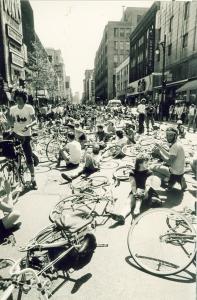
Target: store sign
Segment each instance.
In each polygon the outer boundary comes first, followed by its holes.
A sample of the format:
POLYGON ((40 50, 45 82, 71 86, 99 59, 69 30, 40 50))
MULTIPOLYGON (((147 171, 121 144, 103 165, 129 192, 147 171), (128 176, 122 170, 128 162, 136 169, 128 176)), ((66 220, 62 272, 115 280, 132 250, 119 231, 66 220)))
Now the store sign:
POLYGON ((138 82, 138 86, 137 91, 140 92, 144 92, 146 89, 146 83, 145 79, 140 80, 138 82))
POLYGON ((21 21, 21 9, 20 0, 3 0, 3 4, 4 10, 10 17, 18 23, 22 22, 21 21))
POLYGON ((7 25, 7 32, 9 37, 13 39, 13 40, 17 42, 21 45, 22 45, 22 35, 12 28, 11 26, 7 25))
POLYGON ((24 66, 24 62, 23 58, 22 58, 18 56, 13 53, 11 53, 11 59, 12 63, 23 68, 24 66))
POLYGON ((148 68, 149 72, 152 72, 153 71, 154 63, 154 31, 153 29, 149 29, 148 34, 148 68))

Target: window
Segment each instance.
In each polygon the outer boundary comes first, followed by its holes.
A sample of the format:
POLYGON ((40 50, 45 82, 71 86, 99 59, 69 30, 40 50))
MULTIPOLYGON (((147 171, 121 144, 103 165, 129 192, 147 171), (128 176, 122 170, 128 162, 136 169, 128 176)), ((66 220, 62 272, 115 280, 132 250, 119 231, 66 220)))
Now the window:
POLYGON ((139 23, 142 17, 141 15, 137 15, 137 23, 139 23))
POLYGON ((128 27, 125 31, 125 35, 128 39, 130 36, 130 29, 128 27))
POLYGON ((130 48, 130 43, 128 42, 125 43, 126 49, 127 50, 131 49, 130 48))
POLYGON ((170 56, 172 51, 172 44, 169 44, 168 47, 168 56, 170 56))
POLYGON ((123 50, 124 50, 124 42, 121 41, 120 44, 120 49, 123 50))
POLYGON ((120 55, 119 58, 121 64, 124 60, 124 55, 120 55))
POLYGON ((124 37, 125 35, 125 33, 124 28, 120 28, 120 37, 124 37))
POLYGON ((183 48, 186 48, 188 44, 188 34, 187 32, 184 36, 183 34, 183 48))
POLYGON ((118 42, 116 41, 114 41, 114 50, 117 50, 118 48, 118 42))
POLYGON ((173 15, 170 19, 169 26, 169 32, 173 31, 172 30, 173 20, 173 15))
POLYGON ((185 4, 184 15, 184 20, 188 19, 189 15, 189 8, 190 2, 186 2, 185 4))
POLYGON ((158 31, 158 41, 162 40, 161 39, 161 28, 159 28, 158 31))
POLYGON ((114 28, 114 37, 118 37, 119 31, 119 29, 118 28, 114 28))
POLYGON ((114 62, 117 63, 118 61, 118 55, 114 55, 114 62))

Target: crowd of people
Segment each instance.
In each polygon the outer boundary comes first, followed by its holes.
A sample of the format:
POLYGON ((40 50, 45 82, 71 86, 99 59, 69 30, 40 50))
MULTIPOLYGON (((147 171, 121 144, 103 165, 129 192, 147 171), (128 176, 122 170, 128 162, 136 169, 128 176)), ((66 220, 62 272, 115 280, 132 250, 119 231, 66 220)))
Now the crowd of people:
MULTIPOLYGON (((68 182, 70 182, 77 177, 82 175, 87 176, 99 170, 103 154, 109 146, 114 145, 118 146, 116 150, 115 157, 121 160, 125 155, 122 150, 125 145, 133 145, 133 147, 145 136, 156 133, 160 130, 160 124, 155 122, 156 108, 154 104, 144 98, 142 98, 139 104, 135 107, 122 106, 116 107, 110 107, 94 106, 90 107, 83 105, 68 105, 48 106, 34 109, 32 105, 26 103, 28 97, 24 92, 16 91, 14 96, 15 104, 8 109, 2 108, 0 115, 0 125, 2 138, 5 138, 4 132, 11 131, 10 138, 17 138, 21 143, 26 159, 27 166, 31 175, 31 185, 33 189, 38 189, 39 185, 36 179, 32 147, 31 143, 32 129, 36 126, 42 130, 45 125, 49 127, 55 124, 57 127, 61 125, 67 128, 66 143, 57 154, 57 159, 56 168, 59 169, 62 160, 66 166, 66 170, 73 170, 72 174, 65 172, 61 174, 62 178, 68 182), (86 147, 88 143, 92 145, 91 151, 87 151, 86 147)), ((129 203, 123 213, 120 212, 113 215, 121 222, 124 223, 125 218, 131 211, 132 206, 134 215, 139 215, 142 202, 142 197, 148 203, 161 203, 158 193, 150 183, 148 179, 152 174, 156 174, 161 180, 163 186, 168 190, 172 189, 175 183, 179 183, 182 191, 186 191, 187 187, 184 176, 185 162, 185 152, 181 141, 192 126, 194 133, 196 130, 197 108, 192 104, 188 107, 178 105, 170 107, 170 120, 176 124, 170 124, 166 131, 166 138, 168 145, 167 149, 159 143, 155 143, 154 152, 163 164, 150 167, 149 158, 140 154, 141 150, 137 153, 134 167, 130 173, 131 190, 129 203)), ((6 195, 0 199, 0 210, 3 215, 0 224, 0 230, 14 228, 20 226, 19 217, 19 213, 15 211, 12 199, 12 193, 9 181, 3 184, 3 179, 1 176, 1 189, 4 185, 6 195)), ((191 168, 197 180, 197 160, 196 153, 193 153, 191 160, 191 168)))

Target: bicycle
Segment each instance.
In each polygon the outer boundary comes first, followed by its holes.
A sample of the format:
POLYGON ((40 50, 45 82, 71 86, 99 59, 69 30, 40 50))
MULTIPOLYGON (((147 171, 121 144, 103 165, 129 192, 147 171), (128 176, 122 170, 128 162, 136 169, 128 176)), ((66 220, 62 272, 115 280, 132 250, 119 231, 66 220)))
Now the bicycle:
POLYGON ((0 155, 1 157, 5 157, 6 160, 2 162, 2 164, 0 168, 0 172, 2 172, 4 179, 8 180, 11 184, 13 188, 19 185, 21 187, 25 187, 27 182, 27 177, 28 173, 25 156, 20 142, 16 140, 15 141, 9 140, 2 140, 4 141, 0 141, 0 155))
POLYGON ((34 285, 34 279, 36 279, 36 284, 37 288, 41 293, 44 299, 48 299, 49 282, 42 282, 42 278, 47 278, 51 279, 53 277, 57 278, 59 275, 59 271, 63 272, 64 277, 70 278, 69 274, 70 270, 77 270, 82 268, 89 263, 97 246, 107 246, 105 245, 97 245, 95 236, 92 233, 92 226, 93 218, 86 214, 81 210, 77 210, 74 214, 71 210, 69 216, 67 210, 67 219, 63 217, 56 219, 54 223, 41 230, 25 247, 20 248, 20 252, 26 252, 26 256, 14 265, 11 270, 11 284, 4 293, 3 299, 8 299, 8 296, 11 295, 15 287, 19 288, 20 293, 24 292, 28 293, 34 285))
POLYGON ((105 186, 109 185, 109 181, 107 177, 105 176, 93 176, 91 177, 87 177, 82 179, 77 182, 73 183, 72 181, 71 186, 72 193, 78 192, 81 193, 87 192, 89 193, 93 192, 93 194, 95 190, 101 187, 104 189, 105 186))
POLYGON ((196 224, 196 217, 190 217, 184 212, 179 213, 171 209, 163 208, 155 208, 147 211, 140 215, 132 224, 128 234, 127 241, 128 246, 131 256, 137 264, 139 266, 144 270, 151 274, 165 276, 176 274, 186 269, 193 262, 194 264, 196 253, 196 230, 193 225, 196 224))

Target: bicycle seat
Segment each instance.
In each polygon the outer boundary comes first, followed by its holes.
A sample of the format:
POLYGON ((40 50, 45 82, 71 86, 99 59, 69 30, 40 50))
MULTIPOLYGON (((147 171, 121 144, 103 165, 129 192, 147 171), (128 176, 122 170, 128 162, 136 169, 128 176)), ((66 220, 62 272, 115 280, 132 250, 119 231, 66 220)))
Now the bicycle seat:
POLYGON ((69 212, 65 211, 64 212, 61 216, 60 220, 56 222, 63 230, 66 230, 70 232, 71 233, 75 233, 79 231, 83 228, 85 227, 92 222, 93 218, 91 217, 87 217, 87 213, 81 210, 77 210, 73 212, 69 212))

